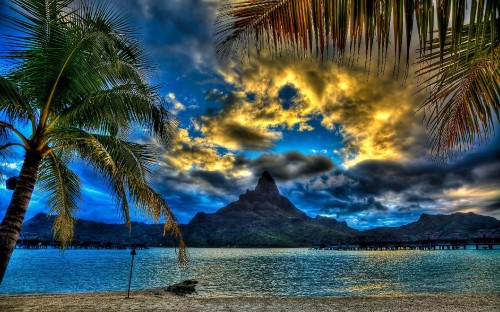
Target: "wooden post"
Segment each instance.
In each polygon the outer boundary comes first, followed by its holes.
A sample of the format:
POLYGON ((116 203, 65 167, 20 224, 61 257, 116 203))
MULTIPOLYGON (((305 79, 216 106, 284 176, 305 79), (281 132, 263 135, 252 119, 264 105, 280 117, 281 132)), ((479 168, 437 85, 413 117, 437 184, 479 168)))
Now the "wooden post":
POLYGON ((134 256, 136 255, 135 247, 133 244, 132 249, 132 250, 130 254, 132 255, 132 259, 131 263, 130 272, 129 282, 127 295, 127 299, 129 298, 131 285, 132 276, 133 264, 134 260, 134 256))

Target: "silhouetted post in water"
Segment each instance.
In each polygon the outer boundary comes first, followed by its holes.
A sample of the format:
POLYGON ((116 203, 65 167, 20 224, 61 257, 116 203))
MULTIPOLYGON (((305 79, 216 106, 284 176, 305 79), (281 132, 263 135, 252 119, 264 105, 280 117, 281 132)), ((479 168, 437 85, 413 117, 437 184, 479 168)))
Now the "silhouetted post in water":
POLYGON ((129 253, 132 255, 132 259, 131 263, 130 272, 129 282, 128 289, 127 298, 129 298, 131 283, 132 277, 132 273, 133 267, 134 257, 136 254, 135 248, 135 244, 133 244, 132 247, 132 251, 129 253))

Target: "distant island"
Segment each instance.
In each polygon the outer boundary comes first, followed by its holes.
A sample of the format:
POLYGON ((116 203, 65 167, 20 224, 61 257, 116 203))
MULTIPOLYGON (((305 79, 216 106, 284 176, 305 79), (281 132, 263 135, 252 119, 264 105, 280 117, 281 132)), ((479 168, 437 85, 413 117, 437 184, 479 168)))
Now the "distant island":
MULTIPOLYGON (((261 176, 255 189, 240 195, 239 199, 211 214, 202 212, 197 213, 189 223, 181 226, 187 245, 191 247, 304 247, 315 245, 373 242, 397 242, 430 240, 457 241, 465 242, 475 238, 487 237, 500 240, 500 221, 495 218, 471 213, 454 213, 450 215, 434 215, 422 214, 418 221, 398 227, 382 227, 361 231, 349 227, 346 222, 339 222, 333 218, 318 216, 311 218, 295 207, 291 201, 281 195, 273 177, 266 171, 261 176)), ((77 220, 74 241, 80 244, 95 245, 104 244, 126 244, 139 243, 150 247, 167 246, 174 246, 175 242, 168 236, 162 237, 162 225, 138 223, 133 221, 131 233, 124 225, 81 220, 77 220)), ((54 218, 41 213, 25 222, 21 234, 21 239, 43 240, 48 241, 52 240, 52 226, 54 218)))

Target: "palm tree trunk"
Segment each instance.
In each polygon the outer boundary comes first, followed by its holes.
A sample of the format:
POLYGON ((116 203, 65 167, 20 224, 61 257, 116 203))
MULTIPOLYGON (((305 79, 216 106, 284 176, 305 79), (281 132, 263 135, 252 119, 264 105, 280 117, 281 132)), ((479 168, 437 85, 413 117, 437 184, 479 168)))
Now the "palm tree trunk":
POLYGON ((9 205, 0 227, 0 284, 1 284, 11 256, 17 242, 25 216, 26 211, 30 201, 35 185, 39 168, 42 158, 39 153, 31 151, 27 151, 25 157, 24 162, 14 191, 9 205))

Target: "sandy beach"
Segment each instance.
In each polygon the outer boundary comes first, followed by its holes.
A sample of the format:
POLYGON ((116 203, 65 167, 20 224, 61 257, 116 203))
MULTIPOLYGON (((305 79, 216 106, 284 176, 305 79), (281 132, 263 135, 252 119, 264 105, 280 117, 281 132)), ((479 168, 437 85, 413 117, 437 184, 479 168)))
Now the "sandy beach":
POLYGON ((0 311, 154 311, 173 311, 177 312, 192 311, 294 311, 392 311, 487 311, 500 311, 500 294, 491 295, 487 294, 481 295, 450 296, 446 295, 420 296, 364 297, 242 297, 229 298, 191 296, 177 296, 166 293, 162 289, 157 290, 147 290, 131 292, 131 298, 126 300, 126 292, 73 293, 68 294, 18 295, 0 295, 0 311))

